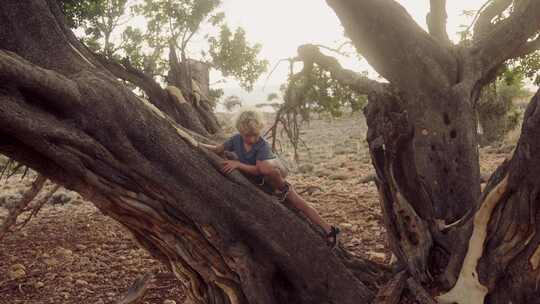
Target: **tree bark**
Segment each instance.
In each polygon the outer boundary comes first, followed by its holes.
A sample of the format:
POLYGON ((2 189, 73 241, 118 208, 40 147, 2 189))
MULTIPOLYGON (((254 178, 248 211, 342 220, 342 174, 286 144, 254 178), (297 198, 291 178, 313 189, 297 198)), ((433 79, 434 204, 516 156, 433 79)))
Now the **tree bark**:
MULTIPOLYGON (((376 170, 381 206, 390 244, 399 261, 417 281, 432 287, 439 295, 440 303, 483 303, 486 298, 489 303, 530 303, 537 293, 531 282, 538 277, 536 268, 540 254, 536 252, 536 210, 533 202, 538 202, 538 181, 518 185, 518 181, 527 181, 525 171, 532 176, 539 173, 536 163, 540 158, 534 151, 539 139, 533 134, 536 110, 529 110, 524 124, 523 135, 513 160, 495 173, 489 186, 480 196, 475 104, 482 86, 491 81, 503 62, 524 50, 532 50, 530 40, 540 28, 540 9, 538 1, 514 2, 515 9, 510 16, 489 28, 490 36, 478 36, 471 48, 462 47, 451 49, 426 37, 394 1, 370 1, 328 0, 329 5, 334 9, 359 52, 390 82, 383 91, 371 89, 367 91, 369 103, 365 110, 368 127, 368 140, 373 163, 376 170), (524 279, 517 279, 518 268, 524 279), (512 179, 513 174, 521 177, 512 179)), ((538 97, 529 106, 535 109, 538 97)))
POLYGON ((181 90, 177 90, 173 87, 163 89, 153 78, 134 68, 127 61, 121 64, 112 60, 106 58, 96 53, 96 58, 102 63, 105 68, 119 78, 133 84, 143 90, 148 97, 149 101, 159 109, 170 116, 174 121, 188 129, 207 137, 216 132, 216 129, 212 129, 211 132, 203 125, 196 110, 185 99, 181 90))
POLYGON ((198 146, 198 142, 183 128, 150 103, 138 98, 101 67, 96 65, 78 49, 83 47, 65 38, 62 21, 52 15, 50 5, 56 5, 55 1, 35 0, 22 1, 8 0, 1 3, 0 16, 0 152, 26 164, 91 201, 104 213, 114 218, 127 227, 137 241, 185 282, 190 303, 347 303, 368 302, 373 296, 378 280, 387 270, 367 261, 352 258, 339 250, 335 254, 328 249, 324 236, 303 219, 256 188, 236 172, 227 176, 220 172, 220 159, 198 146))
MULTIPOLYGON (((2 1, 0 19, 0 152, 41 172, 46 177, 82 194, 104 212, 125 225, 144 248, 170 268, 186 285, 190 303, 367 303, 374 297, 377 288, 388 279, 388 268, 351 256, 344 251, 330 252, 320 231, 254 187, 239 174, 222 175, 219 158, 198 145, 197 139, 154 105, 133 95, 75 41, 59 18, 54 0, 2 1)), ((484 192, 480 194, 475 105, 481 88, 503 62, 530 45, 529 39, 540 28, 538 1, 520 0, 511 16, 490 28, 492 35, 500 34, 500 40, 482 37, 470 48, 450 48, 420 29, 399 5, 390 0, 329 0, 358 49, 390 83, 382 84, 362 78, 307 48, 308 67, 319 62, 345 83, 370 95, 366 111, 369 147, 376 173, 382 211, 390 245, 398 260, 398 267, 414 278, 398 277, 395 285, 402 289, 404 281, 426 301, 436 294, 439 303, 531 303, 536 302, 540 260, 538 221, 540 154, 540 92, 534 97, 526 113, 520 140, 512 159, 501 166, 491 178, 484 192)))
POLYGON ((193 107, 196 111, 202 123, 210 133, 216 133, 220 128, 217 118, 213 115, 209 97, 209 66, 203 63, 185 58, 180 62, 177 56, 175 47, 172 43, 170 46, 169 61, 170 69, 168 75, 168 81, 169 85, 179 87, 184 92, 189 92, 184 95, 186 99, 193 107))

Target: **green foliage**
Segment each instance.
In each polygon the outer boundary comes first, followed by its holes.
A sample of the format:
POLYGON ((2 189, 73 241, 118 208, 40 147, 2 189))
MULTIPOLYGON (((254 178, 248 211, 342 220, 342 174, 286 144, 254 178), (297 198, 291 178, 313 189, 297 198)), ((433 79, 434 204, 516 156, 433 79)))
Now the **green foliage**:
POLYGON ((521 113, 517 107, 513 104, 513 99, 527 97, 530 93, 524 87, 524 81, 525 77, 519 68, 509 69, 507 68, 496 81, 484 88, 478 102, 478 116, 484 132, 482 140, 482 144, 488 144, 495 141, 501 140, 505 134, 518 126, 521 118, 521 113))
POLYGON ((202 51, 203 55, 210 54, 210 65, 221 71, 224 76, 231 76, 237 79, 243 88, 252 89, 254 83, 267 68, 267 61, 257 59, 261 46, 257 44, 251 46, 246 39, 245 31, 239 27, 233 34, 225 24, 225 14, 216 10, 221 4, 221 0, 150 0, 138 1, 138 4, 130 6, 128 0, 58 0, 72 28, 83 28, 85 35, 80 39, 94 51, 116 60, 128 60, 132 66, 154 77, 164 76, 169 68, 168 53, 170 47, 174 47, 179 53, 181 61, 185 62, 190 57, 189 50, 192 39, 200 32, 201 28, 208 30, 215 27, 220 30, 216 37, 205 37, 209 43, 209 47, 202 51), (144 30, 130 26, 123 27, 129 17, 144 17, 147 23, 144 30), (123 28, 119 41, 112 38, 114 34, 123 28))
MULTIPOLYGON (((362 110, 367 103, 367 96, 357 94, 354 90, 347 86, 342 85, 339 81, 333 79, 330 73, 316 66, 315 65, 309 76, 300 81, 309 81, 307 92, 305 92, 306 103, 302 107, 302 112, 328 113, 334 117, 338 117, 342 116, 345 109, 355 112, 362 110)), ((308 115, 302 114, 305 118, 308 115)), ((303 85, 301 84, 292 84, 295 85, 303 85)))
POLYGON ((219 102, 222 97, 223 97, 224 93, 223 89, 217 88, 219 89, 214 89, 210 88, 209 93, 210 96, 209 97, 210 106, 211 106, 213 110, 219 102))
POLYGON ((81 40, 94 51, 102 54, 109 58, 118 57, 117 51, 122 47, 112 42, 112 35, 124 21, 126 14, 127 5, 128 0, 89 0, 83 1, 65 0, 61 0, 60 4, 67 18, 69 25, 74 28, 79 28, 83 30, 85 34, 81 40))
POLYGON ((99 16, 101 12, 99 8, 103 1, 104 0, 88 0, 84 1, 78 0, 57 0, 66 18, 69 27, 73 29, 80 27, 84 23, 88 20, 99 16))
POLYGON ((261 45, 257 44, 250 46, 247 40, 245 31, 241 28, 237 28, 233 34, 227 25, 222 25, 219 37, 209 37, 210 48, 209 52, 214 67, 221 71, 225 77, 232 76, 239 81, 241 87, 247 90, 252 90, 254 82, 268 69, 268 61, 264 60, 258 60, 257 57, 261 49, 261 45))
POLYGON ((270 93, 267 97, 267 101, 272 101, 279 98, 279 95, 278 94, 274 92, 275 93, 270 93))
POLYGON ((540 67, 540 51, 536 51, 536 52, 529 54, 524 57, 518 59, 511 62, 511 65, 515 67, 514 69, 525 77, 533 81, 536 86, 540 85, 540 73, 539 75, 540 67))

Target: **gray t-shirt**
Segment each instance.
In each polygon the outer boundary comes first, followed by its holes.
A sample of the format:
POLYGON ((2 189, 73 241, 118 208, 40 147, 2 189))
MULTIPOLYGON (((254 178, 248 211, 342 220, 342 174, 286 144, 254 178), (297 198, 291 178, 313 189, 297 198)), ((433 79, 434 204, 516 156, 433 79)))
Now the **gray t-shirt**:
POLYGON ((259 139, 252 147, 250 151, 246 151, 244 145, 243 139, 240 134, 236 134, 230 138, 224 143, 224 147, 225 151, 233 152, 238 156, 238 160, 242 163, 252 165, 256 165, 256 161, 262 161, 276 158, 276 156, 274 155, 268 142, 261 137, 259 139))

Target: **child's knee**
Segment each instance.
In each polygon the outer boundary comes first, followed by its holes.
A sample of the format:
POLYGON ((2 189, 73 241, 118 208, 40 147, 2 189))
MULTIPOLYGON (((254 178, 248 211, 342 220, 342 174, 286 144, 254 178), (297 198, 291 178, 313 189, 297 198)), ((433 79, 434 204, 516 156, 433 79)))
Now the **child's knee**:
POLYGON ((277 178, 282 177, 281 174, 280 170, 278 168, 271 166, 267 168, 266 168, 261 172, 263 176, 271 178, 277 178))

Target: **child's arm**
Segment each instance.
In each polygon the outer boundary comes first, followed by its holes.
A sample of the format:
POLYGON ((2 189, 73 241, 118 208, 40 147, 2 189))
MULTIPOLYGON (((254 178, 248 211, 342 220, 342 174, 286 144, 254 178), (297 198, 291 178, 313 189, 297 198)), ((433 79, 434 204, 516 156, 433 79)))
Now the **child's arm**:
POLYGON ((260 172, 257 166, 245 164, 235 160, 227 160, 223 162, 223 172, 228 173, 229 173, 235 169, 237 169, 245 173, 247 173, 253 175, 260 175, 260 172))

